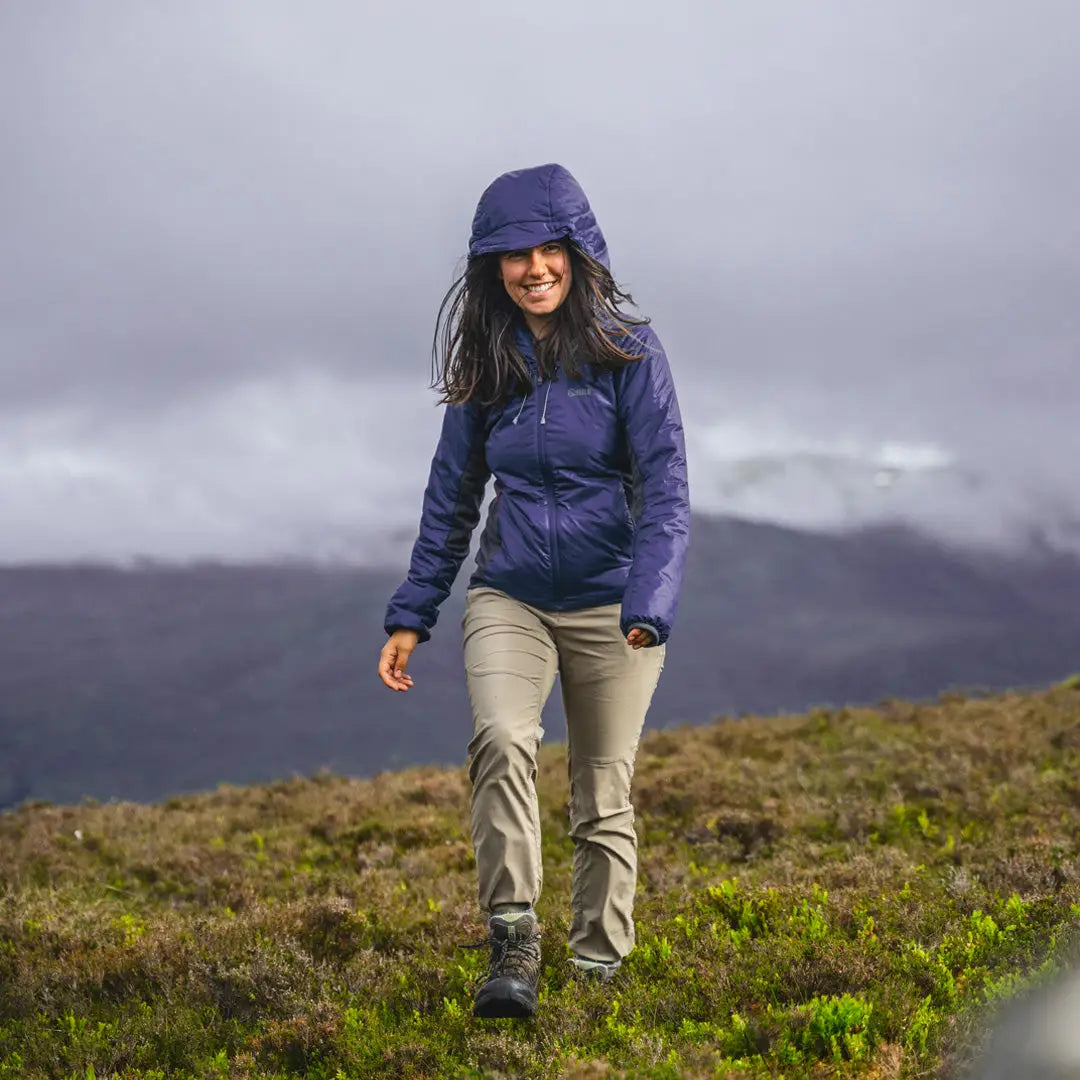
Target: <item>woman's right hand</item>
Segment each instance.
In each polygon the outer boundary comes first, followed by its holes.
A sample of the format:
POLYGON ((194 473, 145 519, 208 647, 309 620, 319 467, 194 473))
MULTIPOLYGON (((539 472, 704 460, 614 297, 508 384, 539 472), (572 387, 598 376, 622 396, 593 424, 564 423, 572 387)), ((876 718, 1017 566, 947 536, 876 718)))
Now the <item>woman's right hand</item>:
POLYGON ((397 629, 391 634, 382 650, 379 663, 378 673, 384 684, 393 690, 407 691, 413 684, 413 679, 405 672, 409 658, 419 641, 418 631, 405 629, 397 629))

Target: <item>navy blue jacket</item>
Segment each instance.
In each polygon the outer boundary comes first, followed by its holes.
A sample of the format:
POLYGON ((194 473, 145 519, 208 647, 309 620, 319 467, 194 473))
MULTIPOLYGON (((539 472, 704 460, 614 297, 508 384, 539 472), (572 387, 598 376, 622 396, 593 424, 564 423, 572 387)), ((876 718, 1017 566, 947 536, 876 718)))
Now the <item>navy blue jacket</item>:
MULTIPOLYGON (((440 438, 432 463, 407 577, 390 600, 384 620, 386 632, 408 627, 426 642, 468 552, 489 477, 496 482, 469 587, 488 585, 540 609, 560 611, 621 602, 620 623, 624 637, 636 623, 654 629, 653 646, 666 643, 675 619, 689 539, 690 512, 683 426, 668 360, 652 327, 638 326, 624 343, 644 358, 614 372, 589 363, 581 380, 541 379, 531 335, 522 322, 516 341, 533 374, 529 391, 500 406, 482 407, 469 402, 445 407, 440 438)), ((562 166, 548 165, 502 175, 483 193, 474 221, 469 255, 531 247, 564 236, 607 265, 607 247, 581 187, 562 166)))

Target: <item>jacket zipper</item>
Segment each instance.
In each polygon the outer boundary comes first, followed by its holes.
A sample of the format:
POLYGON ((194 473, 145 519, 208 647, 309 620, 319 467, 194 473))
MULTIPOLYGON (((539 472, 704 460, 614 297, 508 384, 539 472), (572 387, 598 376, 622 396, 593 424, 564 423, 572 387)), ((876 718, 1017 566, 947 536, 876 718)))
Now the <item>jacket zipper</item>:
MULTIPOLYGON (((552 595, 556 602, 561 599, 559 584, 560 572, 557 545, 557 509, 553 475, 548 464, 545 451, 545 437, 547 402, 545 398, 543 413, 538 409, 538 419, 536 424, 538 457, 549 502, 549 543, 552 566, 552 595)), ((543 380, 538 368, 537 394, 539 406, 539 390, 543 380)), ((546 393, 550 394, 550 382, 546 393)))

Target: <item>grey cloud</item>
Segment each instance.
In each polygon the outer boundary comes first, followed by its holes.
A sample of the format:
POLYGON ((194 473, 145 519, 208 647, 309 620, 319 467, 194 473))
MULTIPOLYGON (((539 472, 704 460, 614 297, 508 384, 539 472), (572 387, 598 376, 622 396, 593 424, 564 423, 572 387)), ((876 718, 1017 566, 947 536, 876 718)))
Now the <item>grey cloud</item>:
MULTIPOLYGON (((0 498, 22 509, 26 547, 51 518, 18 466, 36 439, 40 461, 122 453, 149 470, 125 497, 135 519, 140 491, 199 488, 199 476, 176 465, 183 438, 154 439, 152 427, 186 415, 192 440, 250 384, 286 387, 305 370, 365 399, 364 380, 394 381, 425 410, 434 312, 463 251, 475 198, 498 171, 544 160, 563 160, 583 181, 611 244, 616 272, 655 320, 678 374, 688 423, 701 432, 736 421, 871 445, 891 440, 933 444, 1013 493, 1000 503, 1078 505, 1069 466, 1080 454, 1070 403, 1080 397, 1078 293, 1080 72, 1075 53, 1080 11, 1063 3, 738 5, 588 4, 569 27, 536 12, 475 0, 454 6, 249 2, 230 4, 43 3, 0 10, 0 195, 0 418, 21 440, 0 480, 0 498)), ((254 450, 206 481, 201 496, 228 517, 254 487, 272 505, 274 474, 254 450)), ((417 513, 434 427, 429 416, 400 481, 417 513)), ((774 499, 772 513, 821 501, 808 478, 774 499)), ((317 509, 293 491, 297 536, 318 532, 317 509)), ((300 445, 326 427, 313 412, 302 429, 278 422, 300 445)), ((312 458, 328 495, 343 474, 312 458)), ((105 516, 100 543, 120 551, 128 541, 108 534, 105 516)), ((341 453, 360 453, 341 421, 341 453)), ((236 535, 258 534, 260 511, 236 535)))

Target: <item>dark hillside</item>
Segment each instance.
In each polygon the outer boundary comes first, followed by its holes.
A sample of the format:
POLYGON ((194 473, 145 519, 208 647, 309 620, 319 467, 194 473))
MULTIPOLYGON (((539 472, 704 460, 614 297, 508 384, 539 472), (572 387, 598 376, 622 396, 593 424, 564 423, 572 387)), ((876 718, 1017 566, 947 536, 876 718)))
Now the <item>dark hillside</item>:
MULTIPOLYGON (((31 797, 74 802, 85 796, 155 799, 172 793, 314 773, 322 766, 358 777, 411 764, 463 761, 470 723, 460 660, 460 621, 469 563, 442 611, 433 640, 419 649, 412 667, 416 685, 408 694, 390 694, 375 676, 384 607, 401 574, 299 565, 171 567, 151 564, 131 570, 89 566, 0 568, 0 806, 31 797)), ((1064 555, 1006 559, 946 548, 902 528, 829 536, 734 520, 697 517, 679 618, 648 724, 703 723, 715 716, 803 709, 818 704, 872 703, 886 696, 929 698, 949 688, 992 689, 1043 684, 1076 669, 1080 655, 1080 564, 1064 555)), ((557 683, 544 718, 549 738, 562 739, 565 729, 557 683)))

